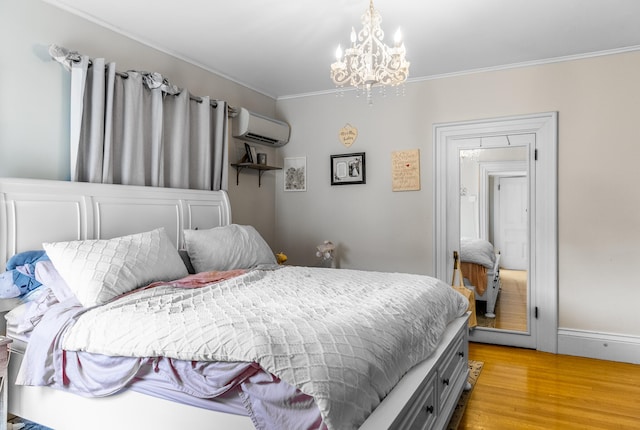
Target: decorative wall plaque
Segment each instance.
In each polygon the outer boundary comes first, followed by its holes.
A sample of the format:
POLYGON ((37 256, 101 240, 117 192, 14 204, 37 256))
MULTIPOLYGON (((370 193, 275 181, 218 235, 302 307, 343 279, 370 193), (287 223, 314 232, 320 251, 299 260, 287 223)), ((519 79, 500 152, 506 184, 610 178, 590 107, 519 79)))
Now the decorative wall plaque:
POLYGON ((420 162, 419 149, 414 150, 396 151, 392 152, 391 163, 392 161, 392 191, 411 191, 420 190, 420 162))
POLYGON ((347 123, 339 132, 339 138, 343 145, 348 148, 353 144, 356 139, 358 134, 358 130, 354 127, 347 123))

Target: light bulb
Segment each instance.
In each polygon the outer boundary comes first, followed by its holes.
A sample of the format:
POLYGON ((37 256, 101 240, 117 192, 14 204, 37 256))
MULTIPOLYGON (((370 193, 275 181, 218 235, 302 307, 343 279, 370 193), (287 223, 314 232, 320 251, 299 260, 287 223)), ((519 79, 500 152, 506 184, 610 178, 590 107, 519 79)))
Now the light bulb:
POLYGON ((343 52, 341 47, 339 44, 338 46, 335 53, 337 62, 338 61, 341 61, 343 52))
POLYGON ((394 40, 395 46, 399 46, 401 44, 402 40, 402 36, 400 28, 399 27, 394 36, 394 40))
POLYGON ((352 30, 350 35, 350 39, 352 44, 355 44, 356 40, 356 33, 354 28, 352 26, 352 30))

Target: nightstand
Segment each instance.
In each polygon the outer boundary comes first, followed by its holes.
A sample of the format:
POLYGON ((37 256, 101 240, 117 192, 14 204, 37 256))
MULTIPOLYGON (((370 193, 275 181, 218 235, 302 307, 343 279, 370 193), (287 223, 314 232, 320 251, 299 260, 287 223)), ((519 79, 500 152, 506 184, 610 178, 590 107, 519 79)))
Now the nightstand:
POLYGON ((0 336, 0 430, 6 430, 7 426, 7 409, 8 391, 7 387, 9 355, 9 345, 13 340, 4 336, 0 336))

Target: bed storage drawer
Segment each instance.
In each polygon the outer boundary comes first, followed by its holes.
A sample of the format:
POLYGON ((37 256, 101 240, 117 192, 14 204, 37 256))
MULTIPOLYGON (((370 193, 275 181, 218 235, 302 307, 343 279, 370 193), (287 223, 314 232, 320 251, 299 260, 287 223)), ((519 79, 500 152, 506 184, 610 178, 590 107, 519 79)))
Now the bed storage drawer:
POLYGON ((467 350, 467 344, 463 342, 463 339, 457 339, 451 346, 445 354, 438 368, 439 388, 439 404, 444 404, 453 391, 457 381, 460 379, 462 373, 466 373, 468 367, 467 350))
POLYGON ((431 356, 411 369, 387 396, 384 403, 378 406, 360 428, 360 430, 441 430, 445 428, 454 410, 467 378, 468 312, 465 316, 457 319, 447 327, 439 345, 431 356), (442 377, 450 377, 450 383, 448 387, 443 388, 442 377))
POLYGON ((404 418, 399 424, 397 429, 423 430, 427 430, 433 428, 433 424, 437 420, 438 408, 437 404, 438 400, 437 387, 438 379, 436 375, 432 375, 421 388, 420 392, 416 397, 414 402, 409 408, 404 418))
POLYGON ((466 326, 445 350, 435 363, 434 370, 425 380, 413 402, 407 411, 405 417, 395 429, 432 430, 444 428, 448 422, 463 387, 467 380, 468 372, 468 346, 466 326))

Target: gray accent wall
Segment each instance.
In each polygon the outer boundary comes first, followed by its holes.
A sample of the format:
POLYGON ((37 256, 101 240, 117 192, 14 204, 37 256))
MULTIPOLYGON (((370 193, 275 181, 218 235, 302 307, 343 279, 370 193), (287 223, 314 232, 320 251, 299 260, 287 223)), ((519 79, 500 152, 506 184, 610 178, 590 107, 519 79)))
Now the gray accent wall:
MULTIPOLYGON (((54 43, 93 57, 102 57, 116 62, 118 70, 125 71, 131 69, 160 72, 178 86, 187 89, 194 95, 208 95, 213 99, 227 100, 231 106, 241 106, 268 116, 275 115, 275 100, 234 82, 85 19, 38 0, 0 0, 0 38, 3 42, 3 52, 0 58, 0 176, 69 180, 69 98, 70 74, 59 64, 51 60, 48 54, 48 46, 54 43)), ((274 174, 264 174, 262 187, 258 189, 258 179, 251 172, 244 175, 237 186, 234 168, 229 169, 229 193, 234 223, 254 225, 270 244, 274 244, 275 207, 274 174)), ((236 161, 237 148, 243 148, 243 143, 230 137, 230 161, 236 161)), ((271 159, 276 159, 273 150, 267 147, 271 159)))

